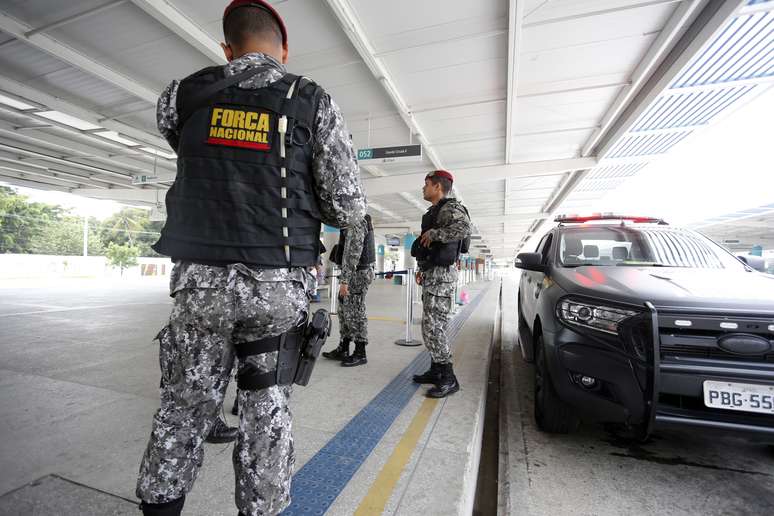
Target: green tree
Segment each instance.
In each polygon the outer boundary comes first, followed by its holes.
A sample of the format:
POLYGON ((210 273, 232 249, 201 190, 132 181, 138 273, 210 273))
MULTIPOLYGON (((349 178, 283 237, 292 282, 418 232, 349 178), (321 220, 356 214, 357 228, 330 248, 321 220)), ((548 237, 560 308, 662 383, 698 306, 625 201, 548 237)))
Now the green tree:
POLYGON ((106 219, 102 224, 101 239, 104 245, 112 243, 137 247, 139 251, 139 256, 159 256, 150 247, 158 239, 163 222, 153 222, 149 220, 149 211, 135 208, 126 208, 106 219))
MULTIPOLYGON (((45 226, 39 237, 35 239, 31 247, 31 251, 38 254, 61 255, 68 255, 77 256, 83 253, 83 218, 67 215, 45 226)), ((101 240, 101 233, 98 228, 99 222, 94 218, 90 218, 88 228, 88 256, 98 256, 104 254, 104 247, 101 240)))
POLYGON ((138 264, 137 259, 139 255, 139 249, 136 247, 128 245, 118 245, 112 242, 108 246, 106 255, 111 265, 120 269, 121 277, 126 268, 137 265, 138 264))
POLYGON ((61 207, 38 203, 31 203, 27 201, 27 197, 17 194, 12 188, 0 186, 0 253, 32 253, 35 244, 49 225, 61 217, 63 211, 61 207))

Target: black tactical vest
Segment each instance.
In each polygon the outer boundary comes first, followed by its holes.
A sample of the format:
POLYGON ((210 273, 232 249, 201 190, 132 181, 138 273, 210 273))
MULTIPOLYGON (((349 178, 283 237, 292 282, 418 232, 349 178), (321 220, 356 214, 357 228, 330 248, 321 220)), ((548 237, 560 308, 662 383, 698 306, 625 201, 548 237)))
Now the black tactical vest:
POLYGON ((211 67, 200 71, 181 81, 177 95, 180 133, 177 164, 177 176, 166 196, 167 220, 160 239, 153 247, 160 254, 201 263, 217 265, 239 262, 269 268, 277 268, 316 265, 320 250, 320 213, 315 195, 312 171, 312 127, 322 89, 311 81, 289 74, 261 89, 241 89, 235 84, 215 92, 224 80, 223 67, 211 67), (287 120, 286 136, 282 137, 283 115, 287 120), (285 158, 280 155, 284 140, 285 158))
MULTIPOLYGON (((440 242, 432 242, 429 248, 421 246, 421 236, 412 245, 411 255, 415 257, 419 261, 431 266, 446 266, 454 264, 462 253, 468 253, 470 244, 469 236, 462 240, 444 243, 440 242)), ((437 228, 437 218, 443 206, 448 202, 459 203, 456 199, 448 198, 444 198, 435 205, 430 207, 422 218, 421 230, 421 234, 423 234, 431 229, 437 228)), ((467 209, 461 205, 464 210, 467 214, 467 209)))
MULTIPOLYGON (((365 214, 367 229, 364 239, 362 252, 358 264, 358 268, 366 268, 376 262, 375 249, 375 245, 374 230, 372 220, 369 214, 365 214)), ((331 260, 340 267, 342 264, 344 246, 347 233, 347 228, 340 231, 339 241, 331 254, 331 260)))

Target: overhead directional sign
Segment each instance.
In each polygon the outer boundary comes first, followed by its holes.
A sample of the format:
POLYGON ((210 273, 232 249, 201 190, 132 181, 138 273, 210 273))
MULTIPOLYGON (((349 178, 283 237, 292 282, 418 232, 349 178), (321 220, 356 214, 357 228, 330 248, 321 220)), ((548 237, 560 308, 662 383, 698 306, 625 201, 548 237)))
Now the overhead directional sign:
POLYGON ((358 149, 358 162, 369 162, 390 163, 400 161, 421 161, 422 157, 422 145, 406 145, 402 146, 358 149))
POLYGON ((152 184, 170 182, 174 181, 175 177, 174 173, 161 173, 163 174, 151 175, 142 175, 138 174, 132 176, 132 184, 135 185, 152 184))

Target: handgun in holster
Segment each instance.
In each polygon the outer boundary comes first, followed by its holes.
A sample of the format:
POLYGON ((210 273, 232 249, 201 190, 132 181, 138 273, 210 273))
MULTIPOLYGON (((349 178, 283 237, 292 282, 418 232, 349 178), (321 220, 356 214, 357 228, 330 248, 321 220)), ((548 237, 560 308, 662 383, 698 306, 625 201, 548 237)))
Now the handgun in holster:
POLYGON ((331 321, 327 310, 321 309, 313 314, 311 321, 306 322, 279 336, 238 344, 236 348, 236 354, 243 361, 252 356, 264 353, 277 352, 277 364, 275 369, 268 371, 261 370, 255 364, 248 362, 241 366, 237 376, 238 388, 244 390, 261 390, 276 385, 284 386, 294 383, 304 386, 308 383, 317 358, 331 330, 331 321))
POLYGON ((320 352, 325 342, 331 331, 331 319, 327 310, 323 309, 319 309, 313 315, 306 328, 303 341, 294 383, 305 387, 308 383, 320 352))

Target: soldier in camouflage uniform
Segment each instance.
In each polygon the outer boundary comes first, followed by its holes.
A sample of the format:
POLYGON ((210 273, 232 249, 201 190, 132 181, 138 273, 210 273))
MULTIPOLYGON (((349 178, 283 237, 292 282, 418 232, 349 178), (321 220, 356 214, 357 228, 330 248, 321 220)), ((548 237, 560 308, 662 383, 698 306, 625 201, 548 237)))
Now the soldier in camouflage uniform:
POLYGON ((341 341, 336 349, 322 354, 327 358, 341 361, 343 367, 352 367, 367 364, 366 349, 368 341, 367 313, 365 301, 368 290, 375 277, 373 266, 375 258, 373 227, 370 216, 366 215, 363 220, 349 228, 342 229, 339 242, 332 252, 333 261, 341 266, 339 296, 340 302, 338 315, 341 341), (349 343, 355 341, 355 351, 349 355, 349 343))
POLYGON ((458 277, 456 265, 460 252, 466 252, 471 232, 471 222, 466 208, 457 200, 446 196, 452 191, 453 175, 446 171, 434 171, 426 177, 423 192, 424 199, 432 203, 422 222, 422 233, 412 248, 412 255, 417 258, 419 271, 415 280, 423 287, 422 296, 423 305, 422 336, 432 360, 430 369, 422 374, 413 376, 414 382, 435 385, 426 394, 430 397, 441 398, 459 390, 459 384, 453 371, 451 351, 446 333, 452 309, 455 303, 454 292, 458 277))
MULTIPOLYGON (((244 356, 239 345, 273 342, 306 321, 315 280, 308 270, 318 257, 320 222, 343 228, 365 217, 366 206, 350 136, 338 106, 316 84, 295 78, 292 87, 283 82, 290 76, 283 65, 287 57, 287 33, 280 17, 267 2, 234 0, 224 14, 226 66, 206 69, 181 82, 173 81, 158 99, 158 128, 178 154, 178 175, 167 196, 168 219, 156 248, 176 261, 170 281, 173 308, 168 324, 160 331, 161 405, 153 420, 152 432, 140 466, 136 492, 145 515, 179 515, 203 461, 203 442, 221 407, 236 354, 239 372, 256 371, 272 378, 277 370, 277 350, 244 356), (287 161, 289 181, 278 163, 284 151, 279 113, 268 112, 267 137, 255 131, 247 142, 198 139, 200 121, 205 132, 215 112, 202 109, 189 114, 191 97, 206 88, 191 88, 186 81, 211 75, 240 80, 223 91, 247 105, 241 119, 244 123, 260 120, 260 107, 250 112, 249 98, 270 98, 272 88, 282 87, 298 96, 298 117, 308 113, 310 139, 296 145, 297 132, 287 141, 298 146, 295 159, 287 161), (214 210, 197 205, 216 191, 229 196, 231 209, 214 210), (234 232, 252 244, 244 247, 212 237, 213 231, 234 232), (275 214, 276 226, 260 219, 263 209, 275 214), (277 188, 252 185, 251 181, 272 181, 277 188), (285 201, 286 190, 300 200, 285 201), (277 245, 261 247, 267 240, 276 241, 277 245), (316 98, 316 105, 299 103, 316 98), (242 179, 231 187, 230 177, 242 179), (265 231, 264 236, 253 237, 255 231, 265 231)), ((288 402, 292 387, 275 383, 258 391, 239 387, 239 434, 233 453, 236 504, 241 515, 276 515, 288 506, 294 453, 288 402)), ((232 131, 224 134, 239 139, 247 133, 232 131)))

